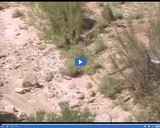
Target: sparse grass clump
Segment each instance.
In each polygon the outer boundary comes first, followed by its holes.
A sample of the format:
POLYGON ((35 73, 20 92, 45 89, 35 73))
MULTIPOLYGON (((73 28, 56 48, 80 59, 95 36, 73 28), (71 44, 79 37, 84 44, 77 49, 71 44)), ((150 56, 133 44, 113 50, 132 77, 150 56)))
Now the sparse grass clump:
POLYGON ((131 108, 128 104, 124 102, 122 98, 118 97, 116 101, 115 100, 115 105, 119 105, 124 111, 130 111, 131 109, 131 108))
POLYGON ((20 17, 24 15, 23 11, 17 8, 13 11, 12 16, 12 18, 16 18, 20 17))
POLYGON ((96 63, 95 59, 90 53, 89 49, 88 49, 85 47, 81 45, 76 45, 72 46, 68 51, 63 51, 64 56, 68 59, 64 62, 64 68, 62 68, 62 74, 68 75, 72 77, 75 77, 80 75, 84 73, 91 75, 95 73, 96 73, 96 71, 100 68, 102 68, 102 64, 101 66, 97 61, 96 63), (83 67, 79 66, 75 66, 75 58, 86 58, 86 66, 83 67))
POLYGON ((83 71, 81 67, 79 66, 75 66, 75 59, 73 58, 71 59, 67 59, 64 63, 64 68, 61 69, 62 74, 67 75, 72 77, 76 77, 83 73, 83 71))
POLYGON ((92 74, 96 73, 97 70, 101 68, 103 68, 103 66, 98 62, 94 60, 96 59, 88 59, 87 64, 84 68, 84 72, 89 75, 94 75, 92 74))
POLYGON ((6 9, 10 7, 11 6, 9 2, 0 2, 0 6, 4 9, 6 9))
POLYGON ((103 7, 102 14, 103 19, 105 19, 106 23, 110 24, 114 19, 115 19, 111 8, 109 4, 107 4, 103 7))
POLYGON ((142 122, 148 122, 152 120, 151 117, 150 113, 147 111, 141 111, 137 114, 133 114, 135 119, 135 121, 142 122))
POLYGON ((122 10, 116 9, 113 11, 114 18, 117 20, 118 19, 123 19, 123 14, 122 10))
POLYGON ((120 92, 121 92, 121 87, 117 80, 114 78, 110 76, 107 75, 103 77, 99 86, 99 89, 101 93, 106 95, 107 97, 111 98, 115 98, 116 94, 120 92))
POLYGON ((27 117, 26 121, 33 122, 93 122, 95 119, 95 115, 91 113, 88 109, 82 110, 84 111, 76 110, 72 110, 69 106, 65 104, 66 105, 61 106, 61 111, 60 115, 58 115, 54 113, 47 113, 43 111, 37 111, 36 114, 31 114, 31 115, 27 117))
POLYGON ((144 18, 144 13, 141 11, 137 11, 130 16, 132 20, 133 19, 137 19, 135 20, 140 19, 144 18))
POLYGON ((102 51, 107 47, 105 46, 103 41, 102 38, 98 37, 97 39, 96 37, 95 43, 94 50, 96 54, 100 53, 102 51))

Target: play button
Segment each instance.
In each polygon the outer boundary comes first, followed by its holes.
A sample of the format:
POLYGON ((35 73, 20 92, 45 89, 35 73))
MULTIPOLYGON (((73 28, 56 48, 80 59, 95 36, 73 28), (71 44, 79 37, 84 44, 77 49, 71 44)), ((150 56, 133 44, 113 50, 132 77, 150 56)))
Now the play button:
POLYGON ((81 62, 83 61, 79 60, 79 64, 83 63, 81 62))
POLYGON ((86 58, 75 58, 75 66, 86 66, 86 58))

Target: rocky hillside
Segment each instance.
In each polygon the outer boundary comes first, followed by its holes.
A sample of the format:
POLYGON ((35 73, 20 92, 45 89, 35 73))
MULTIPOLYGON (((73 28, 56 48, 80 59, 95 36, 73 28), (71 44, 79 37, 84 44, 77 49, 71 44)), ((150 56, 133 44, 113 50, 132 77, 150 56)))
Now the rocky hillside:
MULTIPOLYGON (((60 104, 64 102, 68 103, 70 108, 74 110, 82 110, 88 107, 91 112, 95 114, 95 121, 108 122, 112 122, 131 121, 128 119, 136 120, 132 113, 138 113, 142 109, 138 103, 134 103, 134 97, 126 88, 117 94, 115 98, 107 97, 113 94, 111 90, 104 91, 105 88, 99 89, 104 76, 113 72, 113 67, 109 57, 115 53, 115 48, 113 44, 116 42, 116 35, 115 26, 121 31, 124 28, 128 28, 126 21, 127 18, 131 18, 136 30, 139 35, 140 39, 145 40, 146 24, 148 12, 149 9, 154 8, 155 3, 143 2, 139 3, 133 2, 110 2, 111 7, 115 20, 108 25, 104 27, 103 31, 98 31, 98 35, 101 39, 102 43, 94 43, 96 39, 92 37, 84 39, 92 42, 85 47, 91 50, 92 55, 92 59, 98 60, 102 68, 95 68, 95 71, 89 68, 83 69, 84 73, 76 77, 72 77, 72 76, 62 72, 62 68, 64 65, 66 59, 63 55, 68 54, 66 50, 62 50, 54 43, 47 43, 45 39, 40 37, 39 32, 43 27, 41 24, 37 29, 37 24, 39 21, 34 15, 28 6, 28 3, 22 2, 19 3, 15 2, 0 2, 0 27, 1 31, 0 44, 0 74, 1 102, 0 111, 3 112, 12 113, 20 119, 25 117, 39 110, 43 110, 46 112, 53 112, 59 114, 61 110, 60 104)), ((85 6, 86 13, 86 17, 91 19, 94 21, 99 22, 102 16, 102 11, 104 7, 109 2, 87 2, 85 6)), ((83 37, 91 30, 87 30, 83 37)), ((92 61, 88 67, 96 67, 91 65, 92 61)), ((116 79, 120 76, 115 74, 116 79)), ((117 84, 113 84, 108 82, 113 86, 117 84)), ((115 93, 119 92, 117 89, 115 93)))

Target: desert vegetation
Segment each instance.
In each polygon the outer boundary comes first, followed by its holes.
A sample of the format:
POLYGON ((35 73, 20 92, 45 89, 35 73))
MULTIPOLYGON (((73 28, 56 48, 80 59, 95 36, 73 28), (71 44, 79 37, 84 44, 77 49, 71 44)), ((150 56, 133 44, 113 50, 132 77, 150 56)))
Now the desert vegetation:
MULTIPOLYGON (((19 68, 25 74, 32 71, 29 75, 21 76, 18 80, 23 77, 21 86, 14 91, 19 94, 18 96, 14 93, 12 97, 16 96, 20 99, 28 93, 36 93, 36 89, 39 88, 39 98, 48 88, 47 97, 57 102, 62 96, 62 100, 70 100, 68 104, 58 106, 60 113, 52 112, 51 113, 44 110, 38 109, 37 112, 30 114, 27 113, 23 119, 18 121, 44 122, 48 121, 53 122, 81 122, 96 121, 96 116, 101 119, 101 116, 97 114, 101 109, 101 113, 105 113, 104 111, 110 107, 108 100, 111 100, 116 107, 120 107, 119 111, 130 114, 128 121, 160 121, 160 109, 159 111, 160 99, 159 95, 160 57, 159 52, 160 48, 159 44, 160 40, 159 36, 160 32, 159 24, 160 20, 160 4, 154 3, 134 3, 132 8, 132 2, 72 2, 23 2, 17 7, 16 3, 9 3, 3 2, 0 6, 0 10, 11 8, 14 4, 15 8, 12 10, 11 17, 15 20, 22 20, 24 24, 18 24, 19 32, 15 34, 16 38, 20 43, 19 37, 23 31, 31 32, 32 27, 38 36, 38 41, 29 39, 25 44, 17 44, 18 48, 14 51, 7 49, 11 54, 15 54, 20 57, 17 62, 12 63, 16 58, 7 58, 7 54, 0 57, 4 61, 3 66, 8 65, 7 70, 2 72, 9 72, 9 76, 14 76, 10 70, 18 71, 19 68), (86 58, 86 66, 75 66, 75 58, 86 58), (88 109, 82 110, 80 109, 83 105, 93 109, 94 113, 88 109), (104 101, 109 104, 100 104, 104 101), (156 11, 150 11, 153 7, 156 11), (27 68, 23 65, 29 65, 27 68), (25 60, 29 60, 27 64, 25 60), (24 7, 21 10, 20 6, 24 7), (97 106, 93 105, 94 102, 97 106), (133 112, 139 110, 138 112, 133 112)), ((108 112, 105 116, 111 121, 112 116, 108 112)), ((0 113, 0 119, 3 118, 4 115, 0 113)), ((0 84, 0 87, 5 88, 4 84, 0 84)), ((9 44, 4 47, 14 47, 9 44)), ((32 98, 29 102, 35 102, 32 98)), ((13 106, 12 110, 16 111, 13 106)), ((5 86, 8 86, 7 81, 5 86)), ((55 105, 55 107, 57 103, 53 103, 55 105)), ((115 111, 113 107, 112 111, 115 111)), ((50 108, 49 104, 47 107, 50 108)))

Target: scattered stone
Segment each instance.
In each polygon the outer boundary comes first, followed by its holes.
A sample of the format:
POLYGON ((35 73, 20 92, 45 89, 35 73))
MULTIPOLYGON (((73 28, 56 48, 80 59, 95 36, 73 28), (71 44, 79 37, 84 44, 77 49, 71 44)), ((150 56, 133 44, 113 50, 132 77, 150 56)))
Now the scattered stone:
POLYGON ((71 80, 72 78, 68 76, 64 75, 63 78, 67 80, 71 80))
POLYGON ((40 70, 41 72, 41 68, 37 65, 33 67, 33 71, 39 72, 40 70))
POLYGON ((43 44, 41 44, 37 46, 39 50, 43 50, 46 49, 47 45, 43 44))
POLYGON ((47 58, 44 62, 44 64, 49 65, 53 65, 53 67, 55 63, 53 59, 51 58, 47 58))
POLYGON ((23 94, 25 93, 23 88, 19 87, 16 87, 15 90, 16 93, 23 94))
POLYGON ((92 103, 97 99, 94 97, 92 97, 88 99, 87 102, 88 103, 92 103))
POLYGON ((76 87, 76 85, 74 84, 68 84, 69 89, 75 89, 76 87))
POLYGON ((14 34, 17 36, 18 36, 21 34, 19 33, 14 34))
POLYGON ((6 63, 11 64, 12 63, 16 63, 17 61, 16 57, 11 55, 12 56, 8 56, 6 59, 6 63))
POLYGON ((22 86, 24 87, 37 86, 39 85, 38 82, 37 76, 35 74, 31 73, 30 73, 27 75, 26 76, 23 81, 22 86))
POLYGON ((52 98, 56 96, 52 93, 49 93, 48 96, 48 98, 52 98))
POLYGON ((87 89, 91 89, 92 88, 92 84, 89 82, 86 87, 87 89))
POLYGON ((55 71, 51 71, 52 77, 56 77, 55 76, 57 72, 55 71))
POLYGON ((28 115, 24 112, 20 112, 17 116, 18 120, 21 120, 19 121, 24 120, 25 120, 27 116, 28 115))
POLYGON ((130 100, 131 98, 131 96, 128 96, 124 98, 123 102, 126 102, 130 100))
POLYGON ((71 108, 75 108, 81 106, 80 101, 78 100, 73 100, 75 101, 71 101, 69 104, 71 108))
POLYGON ((1 53, 0 58, 1 59, 7 57, 6 55, 1 53))
POLYGON ((11 70, 15 70, 19 68, 20 65, 16 63, 13 63, 9 65, 9 69, 11 70))
POLYGON ((88 91, 87 92, 85 95, 86 98, 93 97, 97 94, 92 90, 90 90, 88 91))
POLYGON ((82 93, 78 94, 77 93, 75 97, 78 99, 79 99, 83 100, 85 97, 86 96, 82 93))
POLYGON ((0 87, 4 86, 4 85, 1 81, 0 83, 0 87))
POLYGON ((51 80, 53 79, 51 75, 46 75, 44 79, 45 79, 46 83, 47 82, 53 81, 51 80))
POLYGON ((31 91, 31 88, 25 88, 17 87, 15 90, 15 92, 20 94, 24 94, 31 91))

